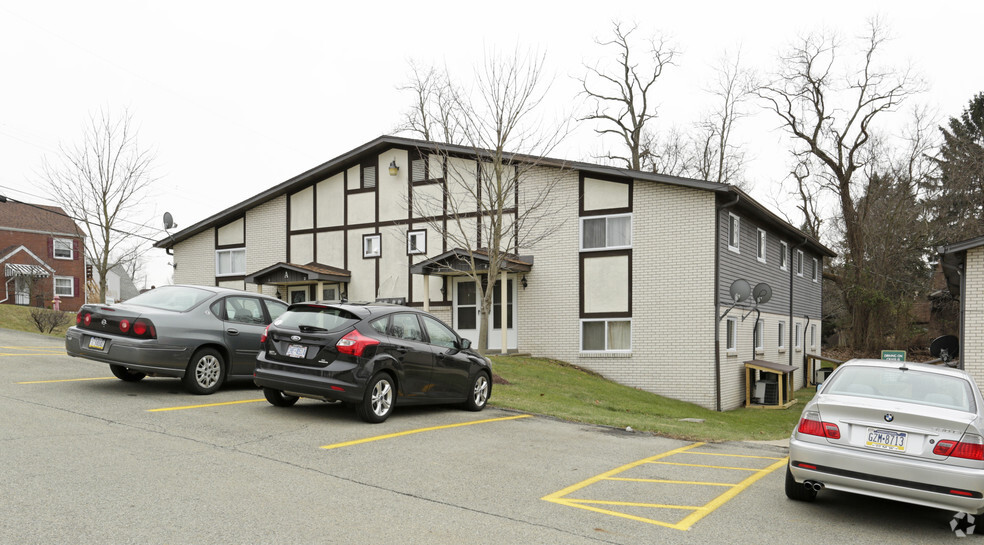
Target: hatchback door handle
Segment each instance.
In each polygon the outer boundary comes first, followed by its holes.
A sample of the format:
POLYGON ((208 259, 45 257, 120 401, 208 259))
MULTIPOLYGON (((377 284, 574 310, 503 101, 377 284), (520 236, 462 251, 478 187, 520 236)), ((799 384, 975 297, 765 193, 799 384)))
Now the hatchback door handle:
POLYGON ((237 329, 233 328, 226 329, 228 334, 231 335, 235 336, 239 334, 239 332, 237 329))

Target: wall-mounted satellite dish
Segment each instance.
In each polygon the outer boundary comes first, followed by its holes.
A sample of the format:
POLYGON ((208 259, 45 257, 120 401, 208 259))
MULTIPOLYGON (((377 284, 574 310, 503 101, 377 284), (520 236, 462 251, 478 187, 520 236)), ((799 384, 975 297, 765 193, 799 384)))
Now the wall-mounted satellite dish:
POLYGON ((737 279, 730 285, 730 294, 734 303, 739 303, 747 299, 751 293, 751 286, 745 279, 737 279))
POLYGON ((959 340, 956 336, 950 335, 945 335, 937 338, 932 341, 930 347, 930 351, 931 355, 942 360, 947 365, 953 367, 951 361, 959 356, 959 340))
POLYGON ((177 227, 177 224, 174 223, 172 215, 168 212, 165 212, 163 216, 163 222, 165 230, 169 230, 177 227))
POLYGON ((754 301, 758 304, 765 304, 772 298, 772 289, 768 284, 763 282, 756 285, 752 292, 754 301))

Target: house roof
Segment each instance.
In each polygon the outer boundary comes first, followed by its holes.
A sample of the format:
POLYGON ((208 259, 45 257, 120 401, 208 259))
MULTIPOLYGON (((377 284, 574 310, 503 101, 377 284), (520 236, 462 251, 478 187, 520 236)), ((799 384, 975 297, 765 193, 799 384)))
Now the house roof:
POLYGON ((262 284, 271 283, 284 283, 318 281, 349 283, 351 276, 350 271, 314 262, 303 265, 279 262, 247 276, 246 281, 250 283, 262 284), (281 280, 281 273, 284 278, 281 280))
MULTIPOLYGON (((412 266, 410 270, 412 274, 445 275, 451 275, 462 274, 471 270, 469 253, 467 249, 455 248, 440 255, 426 259, 412 266)), ((500 269, 507 272, 528 272, 532 269, 533 261, 533 256, 519 256, 508 254, 503 256, 503 262, 500 269)), ((487 249, 479 249, 471 252, 471 256, 478 262, 486 266, 489 261, 487 249)))
MULTIPOLYGON (((246 210, 324 179, 329 175, 358 163, 365 155, 391 148, 432 150, 453 155, 491 157, 491 152, 466 146, 445 144, 401 137, 384 135, 345 153, 236 204, 155 243, 157 248, 170 248, 180 242, 211 228, 223 225, 242 216, 246 210)), ((710 191, 726 196, 730 195, 737 198, 742 209, 751 210, 767 221, 796 238, 802 237, 812 249, 825 256, 836 256, 834 252, 778 217, 738 188, 727 184, 666 175, 576 161, 538 157, 522 154, 506 154, 506 160, 580 171, 600 176, 610 176, 679 186, 710 191)))
POLYGON ((39 232, 76 237, 84 236, 72 218, 68 217, 62 208, 55 206, 8 201, 0 203, 0 229, 33 232, 39 232))
POLYGON ((941 260, 941 264, 946 280, 947 288, 953 296, 959 298, 961 293, 960 286, 962 269, 965 263, 967 250, 973 249, 984 245, 984 236, 979 236, 974 238, 961 241, 948 245, 938 247, 937 250, 941 260))

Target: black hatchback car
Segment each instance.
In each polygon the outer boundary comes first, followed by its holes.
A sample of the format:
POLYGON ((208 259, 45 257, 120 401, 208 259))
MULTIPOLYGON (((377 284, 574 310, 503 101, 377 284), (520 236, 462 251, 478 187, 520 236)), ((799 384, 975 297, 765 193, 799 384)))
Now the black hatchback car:
POLYGON ((454 403, 473 411, 483 410, 491 394, 492 376, 490 362, 470 348, 470 341, 462 338, 449 327, 430 314, 404 306, 383 304, 306 302, 291 305, 286 312, 268 326, 261 340, 263 346, 257 357, 254 382, 263 389, 266 399, 275 406, 290 407, 301 397, 344 403, 355 406, 360 417, 370 423, 384 422, 390 415, 395 405, 454 403))

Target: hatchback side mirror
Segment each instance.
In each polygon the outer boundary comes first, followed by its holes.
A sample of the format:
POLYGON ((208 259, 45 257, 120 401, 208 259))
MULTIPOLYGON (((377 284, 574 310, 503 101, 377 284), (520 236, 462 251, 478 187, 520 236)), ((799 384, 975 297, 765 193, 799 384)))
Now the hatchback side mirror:
POLYGON ((468 339, 461 339, 459 343, 460 349, 462 350, 466 350, 471 348, 471 341, 468 339))

